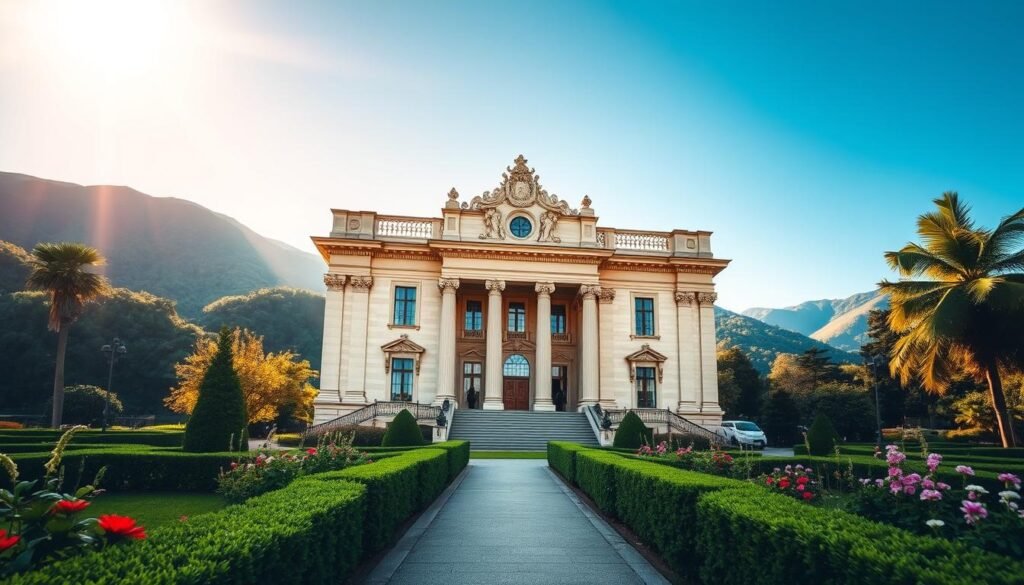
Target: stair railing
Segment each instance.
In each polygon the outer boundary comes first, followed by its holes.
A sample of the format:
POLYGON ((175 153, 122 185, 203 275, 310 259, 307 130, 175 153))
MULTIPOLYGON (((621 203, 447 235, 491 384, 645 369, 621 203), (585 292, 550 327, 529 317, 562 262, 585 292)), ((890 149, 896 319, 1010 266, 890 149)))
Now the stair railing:
POLYGON ((362 423, 383 416, 395 416, 404 409, 409 411, 417 420, 436 420, 441 411, 439 406, 420 404, 415 402, 395 401, 377 401, 373 403, 334 419, 308 427, 303 436, 317 436, 362 423))
POLYGON ((668 409, 644 408, 634 408, 619 410, 605 410, 613 425, 619 425, 627 412, 634 412, 644 423, 657 424, 666 424, 669 428, 681 433, 700 437, 708 440, 711 445, 723 447, 726 443, 724 437, 668 409))

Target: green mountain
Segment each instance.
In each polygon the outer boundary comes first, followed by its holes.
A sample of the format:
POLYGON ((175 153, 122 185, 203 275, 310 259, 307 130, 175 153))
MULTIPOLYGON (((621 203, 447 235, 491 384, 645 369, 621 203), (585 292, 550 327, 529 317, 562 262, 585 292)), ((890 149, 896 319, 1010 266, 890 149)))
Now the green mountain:
POLYGON ((829 350, 831 359, 838 363, 857 363, 861 361, 859 355, 847 352, 793 331, 765 323, 757 319, 716 307, 715 311, 718 343, 721 348, 737 347, 747 354, 754 366, 763 374, 768 374, 776 356, 783 352, 797 354, 811 348, 818 348, 829 350))
POLYGON ((111 186, 84 186, 10 173, 0 173, 0 238, 27 249, 42 241, 78 241, 98 248, 108 260, 105 272, 114 285, 173 299, 182 316, 198 317, 203 307, 223 296, 245 294, 264 287, 283 286, 322 290, 323 261, 316 256, 259 235, 231 218, 182 199, 150 196, 127 187, 111 186))
POLYGON ((743 315, 757 319, 765 323, 802 334, 846 351, 856 352, 867 339, 867 315, 873 309, 885 309, 888 305, 887 298, 876 291, 870 291, 852 295, 846 298, 809 301, 793 306, 779 309, 771 308, 753 308, 743 311, 743 315))

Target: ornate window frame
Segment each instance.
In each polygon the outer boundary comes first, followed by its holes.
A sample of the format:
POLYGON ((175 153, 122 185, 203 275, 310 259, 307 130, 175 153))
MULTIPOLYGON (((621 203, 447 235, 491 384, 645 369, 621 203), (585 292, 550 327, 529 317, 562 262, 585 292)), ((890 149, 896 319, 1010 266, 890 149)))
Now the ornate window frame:
POLYGON ((645 367, 655 367, 657 374, 657 382, 659 385, 663 383, 664 365, 668 358, 663 354, 651 348, 649 344, 643 344, 640 350, 630 354, 625 357, 629 367, 629 379, 631 384, 636 382, 636 369, 638 366, 645 367))
POLYGON ((406 280, 391 280, 389 291, 388 315, 389 319, 387 325, 388 329, 407 329, 420 330, 423 305, 423 292, 420 281, 406 280), (410 288, 414 288, 416 297, 414 303, 414 318, 412 324, 399 324, 395 323, 395 304, 398 287, 410 288))
POLYGON ((505 229, 507 234, 515 241, 526 241, 537 234, 539 224, 537 219, 530 213, 524 210, 517 210, 507 214, 505 221, 505 229), (521 237, 514 234, 511 228, 512 221, 519 217, 524 217, 530 224, 530 232, 521 237))
POLYGON ((399 338, 381 346, 381 349, 384 354, 385 374, 390 374, 392 358, 411 358, 414 362, 414 397, 417 384, 416 383, 421 369, 422 357, 426 349, 413 341, 406 334, 402 334, 399 338))

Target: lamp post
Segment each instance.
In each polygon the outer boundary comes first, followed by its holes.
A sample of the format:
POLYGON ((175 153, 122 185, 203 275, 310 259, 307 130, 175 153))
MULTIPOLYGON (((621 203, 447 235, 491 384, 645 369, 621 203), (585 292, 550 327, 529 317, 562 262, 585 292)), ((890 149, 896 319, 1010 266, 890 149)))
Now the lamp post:
POLYGON ((111 344, 102 345, 101 350, 107 357, 109 366, 108 369, 108 382, 106 390, 102 424, 102 431, 106 431, 108 425, 110 406, 110 397, 114 364, 127 353, 126 347, 120 338, 114 337, 111 344))
POLYGON ((874 392, 876 412, 876 444, 880 449, 882 445, 882 432, 880 412, 879 390, 880 382, 880 373, 885 361, 883 357, 876 355, 870 360, 869 365, 872 367, 874 392))

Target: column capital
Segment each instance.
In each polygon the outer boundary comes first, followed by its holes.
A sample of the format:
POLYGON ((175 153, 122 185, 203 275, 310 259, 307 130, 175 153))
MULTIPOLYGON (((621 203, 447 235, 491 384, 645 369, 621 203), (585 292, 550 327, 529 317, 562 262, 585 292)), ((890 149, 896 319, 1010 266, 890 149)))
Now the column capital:
POLYGON ((612 303, 616 295, 616 289, 610 288, 601 287, 597 295, 598 301, 603 304, 612 303))
POLYGON ((535 285, 535 292, 542 296, 550 296, 555 291, 555 287, 553 283, 549 282, 537 282, 535 285))
POLYGON ((697 298, 697 293, 692 291, 675 291, 675 300, 678 305, 692 306, 696 302, 697 298))
POLYGON ((337 291, 342 290, 345 286, 347 279, 346 275, 330 273, 326 273, 324 276, 324 282, 329 291, 337 291))
POLYGON ((717 294, 713 292, 702 292, 697 294, 698 300, 701 305, 710 305, 714 303, 717 299, 717 294))
POLYGON ((438 279, 438 286, 442 293, 443 294, 449 291, 453 293, 459 288, 460 284, 460 280, 457 278, 442 278, 444 277, 438 279))
POLYGON ((501 280, 485 280, 485 288, 492 294, 500 294, 505 288, 505 281, 501 280))
POLYGON ((580 287, 579 291, 579 295, 586 299, 594 299, 601 291, 601 287, 598 285, 591 285, 585 284, 580 287))
POLYGON ((357 292, 369 292, 369 291, 373 284, 373 278, 369 276, 350 276, 348 282, 350 287, 357 292))

